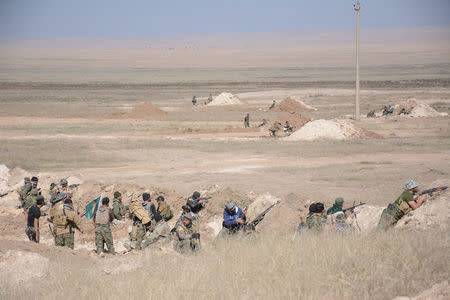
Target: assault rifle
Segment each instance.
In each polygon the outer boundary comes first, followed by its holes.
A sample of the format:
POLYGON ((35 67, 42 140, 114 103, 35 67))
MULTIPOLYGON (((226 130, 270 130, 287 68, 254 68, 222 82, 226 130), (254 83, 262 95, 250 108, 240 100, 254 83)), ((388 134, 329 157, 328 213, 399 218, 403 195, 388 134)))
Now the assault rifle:
POLYGON ((447 189, 449 187, 445 186, 440 186, 442 187, 437 187, 430 189, 425 190, 420 192, 420 195, 428 194, 431 198, 435 192, 439 192, 447 189))
POLYGON ((345 212, 349 211, 353 213, 355 208, 366 204, 366 203, 359 202, 361 203, 356 205, 353 202, 353 206, 350 207, 342 210, 343 213, 347 213, 345 212))
POLYGON ((277 202, 268 207, 267 209, 260 214, 254 219, 251 222, 243 224, 242 228, 245 230, 255 231, 256 227, 264 218, 267 213, 275 206, 280 202, 278 200, 277 202))
POLYGON ((49 223, 48 226, 53 237, 56 238, 56 235, 53 229, 49 223))
POLYGON ((206 202, 207 202, 211 199, 213 198, 210 196, 207 197, 203 197, 196 199, 197 201, 204 200, 206 202))

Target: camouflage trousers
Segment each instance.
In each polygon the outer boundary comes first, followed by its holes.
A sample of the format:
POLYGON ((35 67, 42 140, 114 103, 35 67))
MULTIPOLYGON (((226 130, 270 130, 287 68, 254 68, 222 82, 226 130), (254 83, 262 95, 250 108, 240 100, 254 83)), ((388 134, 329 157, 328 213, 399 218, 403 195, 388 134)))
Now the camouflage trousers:
POLYGON ((137 230, 136 233, 136 249, 138 250, 142 250, 142 241, 144 240, 146 231, 145 227, 142 223, 138 223, 135 225, 137 230))
POLYGON ((156 225, 153 231, 149 235, 143 242, 142 244, 142 248, 145 248, 154 243, 160 240, 169 238, 170 236, 170 228, 166 222, 165 221, 161 221, 156 224, 156 225))
POLYGON ((71 233, 66 233, 58 235, 56 235, 55 240, 55 246, 66 246, 72 249, 74 249, 74 234, 73 232, 71 233))
POLYGON ((174 243, 174 249, 178 252, 184 254, 199 251, 200 249, 200 244, 198 239, 187 239, 183 240, 179 240, 174 243))
POLYGON ((103 226, 97 225, 95 228, 95 238, 96 248, 97 254, 101 254, 104 250, 104 244, 106 244, 109 253, 111 254, 115 254, 115 253, 112 234, 111 230, 109 226, 103 226))
POLYGON ((27 226, 25 232, 31 242, 32 241, 38 243, 37 239, 36 238, 36 232, 34 227, 27 226))
POLYGON ((394 227, 397 222, 401 219, 402 215, 397 210, 397 209, 390 204, 387 208, 383 210, 382 214, 377 227, 380 229, 385 230, 394 227))

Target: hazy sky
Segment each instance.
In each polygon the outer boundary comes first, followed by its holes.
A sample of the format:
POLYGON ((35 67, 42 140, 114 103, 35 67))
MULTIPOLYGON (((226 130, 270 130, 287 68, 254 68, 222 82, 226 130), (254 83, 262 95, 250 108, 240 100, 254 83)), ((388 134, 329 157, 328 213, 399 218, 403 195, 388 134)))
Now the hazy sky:
MULTIPOLYGON (((348 0, 230 0, 223 1, 213 0, 163 0, 157 1, 145 0, 0 0, 0 37, 35 38, 129 38, 174 35, 185 35, 211 33, 295 31, 317 29, 350 29, 354 27, 355 14, 352 8, 354 1, 348 0)), ((362 28, 378 28, 450 25, 450 0, 361 0, 361 24, 362 28)))

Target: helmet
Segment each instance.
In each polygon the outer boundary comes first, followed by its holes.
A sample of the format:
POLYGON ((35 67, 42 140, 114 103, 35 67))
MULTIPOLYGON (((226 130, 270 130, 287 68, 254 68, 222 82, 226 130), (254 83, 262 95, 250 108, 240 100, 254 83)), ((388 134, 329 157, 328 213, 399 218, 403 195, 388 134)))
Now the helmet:
POLYGON ((117 191, 115 192, 114 193, 114 197, 117 198, 121 196, 121 193, 117 191))
POLYGON ((25 177, 24 180, 26 182, 30 182, 30 178, 29 177, 25 177))
POLYGON ((62 185, 63 186, 68 184, 67 180, 63 178, 63 179, 60 180, 60 185, 62 185))
POLYGON ((236 208, 236 204, 233 202, 228 202, 225 207, 227 211, 231 212, 236 208))
POLYGON ((31 181, 38 182, 38 178, 34 176, 31 178, 31 181))
POLYGON ((415 180, 411 179, 409 180, 405 183, 405 189, 408 190, 412 189, 416 187, 418 187, 418 183, 415 180))
POLYGON ((193 199, 197 199, 200 198, 201 194, 197 191, 195 191, 192 196, 193 199))
POLYGON ((165 201, 165 200, 164 196, 158 196, 156 200, 157 201, 165 201))
POLYGON ((343 205, 344 201, 345 200, 341 197, 339 197, 335 199, 335 203, 339 205, 343 205))

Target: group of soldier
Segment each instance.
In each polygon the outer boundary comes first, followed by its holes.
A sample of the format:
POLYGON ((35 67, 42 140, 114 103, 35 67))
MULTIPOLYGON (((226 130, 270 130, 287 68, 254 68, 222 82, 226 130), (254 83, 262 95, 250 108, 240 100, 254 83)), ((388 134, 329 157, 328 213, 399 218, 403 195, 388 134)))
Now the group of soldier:
MULTIPOLYGON (((171 230, 167 222, 173 218, 174 214, 164 197, 160 194, 156 199, 156 205, 152 203, 151 195, 147 193, 142 193, 142 202, 137 200, 133 201, 128 205, 124 205, 122 201, 122 193, 115 191, 111 209, 109 197, 100 198, 95 207, 92 218, 95 228, 95 241, 97 254, 102 255, 106 252, 112 254, 116 254, 110 225, 123 222, 126 217, 132 219, 132 225, 129 229, 129 240, 123 244, 127 251, 144 249, 157 242, 174 240, 174 249, 180 253, 195 252, 200 250, 199 213, 211 197, 201 197, 200 192, 195 192, 187 198, 186 204, 182 206, 182 213, 171 230), (107 250, 103 249, 106 243, 107 250)), ((74 210, 71 198, 76 185, 69 186, 66 179, 61 179, 60 184, 51 183, 48 199, 50 205, 49 220, 53 226, 49 226, 53 236, 56 246, 65 246, 74 249, 74 229, 80 230, 80 214, 74 210)), ((365 202, 344 209, 344 198, 338 197, 332 207, 327 210, 322 202, 312 203, 309 207, 309 212, 306 217, 301 220, 296 232, 307 230, 318 232, 331 229, 341 233, 355 233, 356 215, 354 209, 365 202)), ((383 211, 377 227, 384 230, 392 227, 404 216, 409 212, 418 208, 432 195, 448 187, 439 187, 420 192, 416 180, 408 180, 401 195, 383 211)), ((25 232, 30 240, 38 243, 40 238, 39 229, 39 218, 44 215, 41 211, 42 206, 46 205, 45 200, 38 187, 38 177, 24 179, 24 185, 18 190, 20 201, 25 213, 27 223, 25 232)), ((270 207, 251 222, 247 222, 247 209, 241 209, 233 202, 229 202, 224 206, 222 229, 218 234, 217 239, 238 234, 248 235, 254 231, 255 227, 275 204, 270 207)))

